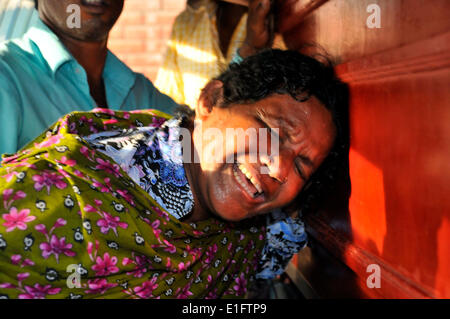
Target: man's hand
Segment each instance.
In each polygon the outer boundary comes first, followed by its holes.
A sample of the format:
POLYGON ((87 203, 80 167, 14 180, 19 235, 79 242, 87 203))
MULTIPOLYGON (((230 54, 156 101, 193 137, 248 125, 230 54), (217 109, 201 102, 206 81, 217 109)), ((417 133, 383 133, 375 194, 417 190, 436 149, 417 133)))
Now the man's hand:
POLYGON ((239 50, 239 55, 243 58, 252 55, 265 48, 271 47, 273 42, 274 34, 273 16, 270 12, 271 6, 271 0, 250 0, 248 10, 247 27, 246 38, 239 50))

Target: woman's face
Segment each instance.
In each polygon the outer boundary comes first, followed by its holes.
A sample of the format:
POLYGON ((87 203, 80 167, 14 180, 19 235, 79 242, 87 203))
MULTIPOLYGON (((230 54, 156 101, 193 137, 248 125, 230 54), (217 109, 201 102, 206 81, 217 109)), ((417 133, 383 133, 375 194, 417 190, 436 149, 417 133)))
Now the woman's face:
POLYGON ((201 124, 201 128, 197 125, 194 131, 194 144, 200 160, 200 166, 191 177, 195 184, 194 191, 198 202, 207 210, 227 220, 235 221, 265 213, 288 204, 293 200, 330 151, 335 137, 335 129, 330 112, 314 97, 301 104, 288 95, 275 94, 255 103, 243 105, 234 104, 226 108, 214 107, 205 112, 197 112, 196 122, 201 124), (230 136, 230 129, 239 129, 257 134, 248 134, 244 140, 244 144, 239 144, 238 139, 230 136), (264 134, 268 129, 278 129, 278 134, 264 134), (278 140, 278 148, 271 154, 270 147, 278 140), (258 144, 257 155, 251 142, 256 140, 258 144), (268 136, 266 141, 260 136, 268 136), (209 135, 205 132, 215 133, 209 135))

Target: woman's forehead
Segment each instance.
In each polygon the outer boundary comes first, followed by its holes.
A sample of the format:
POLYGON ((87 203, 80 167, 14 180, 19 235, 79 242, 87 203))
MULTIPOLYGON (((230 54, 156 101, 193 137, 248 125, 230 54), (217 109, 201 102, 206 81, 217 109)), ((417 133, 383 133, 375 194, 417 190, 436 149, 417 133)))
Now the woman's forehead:
POLYGON ((330 141, 334 139, 335 131, 335 127, 331 113, 318 99, 312 96, 307 100, 303 102, 299 102, 288 95, 277 95, 266 99, 257 107, 257 111, 260 117, 273 128, 279 128, 282 133, 294 144, 303 143, 306 135, 312 142, 320 144, 324 143, 328 145, 330 141))
POLYGON ((313 96, 303 102, 298 101, 286 94, 276 94, 254 103, 258 113, 267 118, 269 118, 274 121, 283 126, 294 127, 307 124, 314 117, 327 116, 329 112, 318 99, 313 96))

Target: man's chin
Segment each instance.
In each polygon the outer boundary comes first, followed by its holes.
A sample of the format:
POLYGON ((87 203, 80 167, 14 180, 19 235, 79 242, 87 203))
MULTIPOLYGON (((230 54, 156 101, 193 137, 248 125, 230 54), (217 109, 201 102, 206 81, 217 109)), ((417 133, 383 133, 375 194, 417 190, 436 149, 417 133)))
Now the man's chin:
POLYGON ((101 42, 107 40, 108 36, 108 32, 99 32, 99 29, 91 28, 87 29, 84 29, 77 32, 72 33, 71 37, 80 41, 89 42, 101 42))
POLYGON ((106 40, 111 29, 114 24, 109 25, 105 24, 100 17, 94 17, 89 19, 83 19, 81 22, 81 28, 75 28, 67 31, 73 35, 71 36, 80 40, 90 42, 100 42, 106 40))

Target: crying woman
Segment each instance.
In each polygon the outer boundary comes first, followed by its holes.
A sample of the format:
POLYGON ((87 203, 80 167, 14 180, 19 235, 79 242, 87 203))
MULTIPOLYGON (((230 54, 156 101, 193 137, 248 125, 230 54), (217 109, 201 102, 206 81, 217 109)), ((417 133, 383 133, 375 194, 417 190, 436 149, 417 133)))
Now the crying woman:
POLYGON ((194 114, 182 113, 174 117, 154 110, 119 112, 103 109, 68 114, 16 154, 4 158, 0 172, 0 295, 10 298, 228 298, 245 297, 255 278, 272 278, 283 272, 292 255, 305 246, 306 236, 301 219, 290 216, 283 208, 291 204, 326 158, 339 135, 338 117, 343 85, 335 76, 332 67, 294 51, 268 50, 246 59, 239 65, 233 64, 218 77, 210 81, 203 90, 194 114), (276 137, 279 151, 252 159, 247 142, 241 150, 229 139, 211 139, 202 133, 211 128, 225 137, 227 129, 265 129, 271 132, 268 139, 276 137), (201 129, 196 126, 194 122, 201 122, 201 129))

